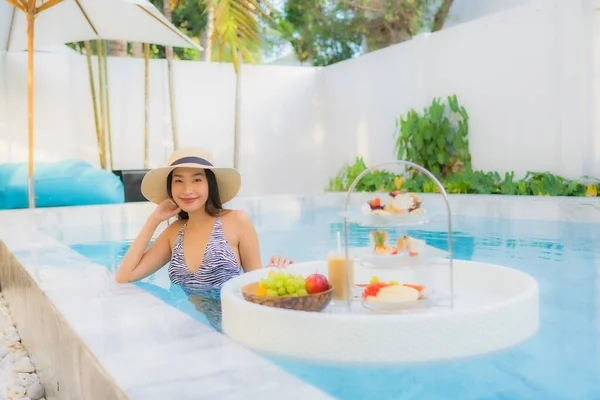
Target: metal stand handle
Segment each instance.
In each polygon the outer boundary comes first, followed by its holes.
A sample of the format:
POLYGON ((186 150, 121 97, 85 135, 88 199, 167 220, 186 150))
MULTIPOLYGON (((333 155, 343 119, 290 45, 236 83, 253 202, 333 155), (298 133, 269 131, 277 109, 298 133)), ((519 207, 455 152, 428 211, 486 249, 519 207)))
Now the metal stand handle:
MULTIPOLYGON (((402 165, 412 167, 423 173, 435 183, 443 197, 446 205, 448 220, 448 241, 449 263, 450 302, 450 306, 453 311, 454 307, 454 281, 453 258, 452 229, 452 221, 451 212, 448 195, 445 189, 439 180, 427 169, 415 163, 404 160, 393 160, 395 161, 384 162, 372 167, 368 168, 358 175, 349 188, 346 195, 344 203, 344 211, 347 211, 349 199, 351 194, 360 180, 368 173, 374 170, 390 165, 402 165)), ((348 230, 348 218, 344 216, 344 231, 346 270, 347 301, 348 311, 351 311, 352 297, 349 293, 352 293, 352 285, 350 281, 349 245, 348 230)))

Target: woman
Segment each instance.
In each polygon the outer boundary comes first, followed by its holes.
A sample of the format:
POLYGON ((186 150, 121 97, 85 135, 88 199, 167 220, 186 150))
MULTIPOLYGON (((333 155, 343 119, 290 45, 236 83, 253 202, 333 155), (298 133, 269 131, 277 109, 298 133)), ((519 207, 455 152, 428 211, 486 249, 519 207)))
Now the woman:
MULTIPOLYGON (((224 209, 222 205, 235 197, 241 187, 241 178, 237 169, 214 166, 210 153, 200 149, 178 149, 169 159, 168 166, 148 171, 141 184, 142 194, 150 201, 158 205, 124 256, 116 275, 116 282, 127 283, 144 279, 169 263, 168 274, 171 282, 182 287, 186 292, 200 288, 219 288, 227 281, 242 273, 262 268, 257 234, 249 217, 242 211, 224 209), (148 248, 148 244, 160 223, 177 215, 179 219, 168 226, 148 248)), ((273 255, 268 266, 284 267, 293 261, 273 255)))

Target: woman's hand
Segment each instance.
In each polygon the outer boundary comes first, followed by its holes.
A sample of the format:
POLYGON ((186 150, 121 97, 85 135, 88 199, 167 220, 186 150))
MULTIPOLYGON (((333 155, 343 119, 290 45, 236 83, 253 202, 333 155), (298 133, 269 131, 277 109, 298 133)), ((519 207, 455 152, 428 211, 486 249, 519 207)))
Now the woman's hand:
POLYGON ((271 256, 269 263, 267 266, 268 267, 284 268, 293 263, 294 261, 290 259, 281 256, 273 255, 275 256, 271 256))
POLYGON ((181 209, 173 200, 167 199, 160 203, 151 215, 151 218, 160 223, 171 218, 179 213, 181 209))

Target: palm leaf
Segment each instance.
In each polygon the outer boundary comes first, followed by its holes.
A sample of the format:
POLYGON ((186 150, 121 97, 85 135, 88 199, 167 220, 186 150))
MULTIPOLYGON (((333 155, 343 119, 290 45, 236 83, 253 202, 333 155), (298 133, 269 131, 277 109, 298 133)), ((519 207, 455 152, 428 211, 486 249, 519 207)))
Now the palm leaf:
POLYGON ((242 58, 256 63, 253 50, 260 41, 262 28, 261 21, 268 21, 270 17, 267 11, 273 9, 269 3, 257 0, 208 0, 208 7, 212 7, 214 11, 214 30, 211 39, 214 46, 218 45, 220 57, 222 62, 226 47, 237 74, 239 67, 239 54, 242 58))

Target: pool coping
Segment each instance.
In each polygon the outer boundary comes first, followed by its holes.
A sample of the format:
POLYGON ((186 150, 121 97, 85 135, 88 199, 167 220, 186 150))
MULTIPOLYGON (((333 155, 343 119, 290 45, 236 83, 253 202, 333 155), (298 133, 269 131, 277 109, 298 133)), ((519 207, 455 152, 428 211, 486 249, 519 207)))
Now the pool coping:
MULTIPOLYGON (((0 256, 0 284, 25 345, 29 348, 49 398, 167 398, 171 396, 194 399, 269 394, 283 389, 299 398, 325 399, 330 397, 275 365, 134 285, 119 285, 114 282, 113 271, 93 263, 69 248, 67 244, 77 238, 57 238, 49 236, 47 231, 65 226, 87 226, 92 217, 100 224, 108 220, 125 226, 120 233, 109 233, 110 237, 132 238, 154 206, 148 203, 130 203, 123 205, 116 205, 0 211, 0 240, 3 244, 0 256), (28 311, 33 307, 43 311, 44 319, 28 311), (46 332, 51 343, 44 340, 38 332, 46 332), (112 391, 109 397, 101 397, 102 390, 112 391), (60 382, 61 392, 56 391, 55 382, 60 382), (77 269, 64 267, 69 265, 77 265, 77 269)), ((600 199, 524 196, 451 195, 450 200, 453 214, 518 219, 584 222, 600 223, 600 199)), ((320 195, 272 196, 261 198, 240 198, 231 202, 231 207, 244 209, 251 215, 261 215, 265 210, 280 211, 341 207, 346 193, 329 193, 320 195)), ((424 195, 425 202, 433 207, 444 207, 440 195, 424 195)), ((377 195, 360 193, 351 197, 352 205, 359 204, 377 195)))

